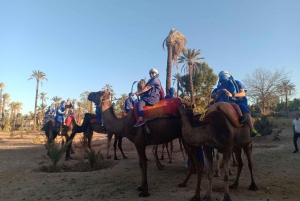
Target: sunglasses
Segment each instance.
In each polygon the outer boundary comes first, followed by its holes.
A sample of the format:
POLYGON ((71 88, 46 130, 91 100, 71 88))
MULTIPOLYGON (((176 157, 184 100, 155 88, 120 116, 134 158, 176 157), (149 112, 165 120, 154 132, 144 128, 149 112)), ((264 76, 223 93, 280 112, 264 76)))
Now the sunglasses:
POLYGON ((150 75, 153 74, 155 74, 155 72, 151 72, 150 75))

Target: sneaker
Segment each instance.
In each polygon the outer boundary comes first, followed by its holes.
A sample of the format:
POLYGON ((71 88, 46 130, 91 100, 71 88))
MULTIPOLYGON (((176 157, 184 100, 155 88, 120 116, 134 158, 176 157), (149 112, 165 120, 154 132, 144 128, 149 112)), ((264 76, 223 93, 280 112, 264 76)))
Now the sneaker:
POLYGON ((299 151, 297 150, 296 150, 292 153, 297 153, 299 151))
POLYGON ((261 135, 253 128, 251 132, 251 137, 261 137, 261 135))
POLYGON ((242 117, 239 117, 239 123, 242 124, 246 123, 247 122, 247 118, 243 117, 245 116, 240 116, 242 117))
POLYGON ((134 126, 134 127, 138 127, 146 123, 143 121, 137 121, 135 125, 134 126))

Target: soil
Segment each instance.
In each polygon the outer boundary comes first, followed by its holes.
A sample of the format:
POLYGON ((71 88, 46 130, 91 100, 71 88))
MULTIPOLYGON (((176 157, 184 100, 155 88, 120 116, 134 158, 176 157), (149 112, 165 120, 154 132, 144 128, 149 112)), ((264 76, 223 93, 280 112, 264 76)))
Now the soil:
MULTIPOLYGON (((139 198, 137 188, 141 183, 141 173, 138 163, 138 157, 133 143, 123 137, 123 151, 128 158, 124 160, 118 149, 117 155, 120 160, 104 159, 96 170, 91 171, 88 161, 85 157, 81 141, 82 135, 77 133, 73 148, 75 152, 72 156, 74 160, 64 161, 64 157, 59 161, 59 172, 50 172, 48 156, 44 145, 45 139, 42 133, 25 133, 15 132, 13 133, 0 133, 0 200, 96 200, 138 200, 143 201, 166 200, 189 200, 194 194, 196 186, 196 175, 193 175, 188 183, 188 187, 180 188, 176 186, 185 178, 187 170, 179 147, 178 140, 174 140, 173 163, 168 163, 168 158, 165 152, 165 159, 160 162, 165 166, 164 170, 157 170, 152 153, 152 146, 147 147, 148 165, 148 181, 150 196, 145 198, 139 198)), ((243 155, 244 164, 238 188, 230 191, 232 200, 300 200, 300 170, 300 153, 293 154, 294 148, 292 140, 293 135, 291 125, 292 119, 288 119, 283 122, 279 121, 279 128, 284 128, 278 136, 274 134, 264 137, 254 139, 253 157, 254 165, 254 178, 259 190, 254 192, 249 190, 250 178, 246 157, 243 155)), ((105 157, 106 153, 106 135, 94 133, 92 147, 96 152, 100 151, 105 157)), ((223 177, 213 177, 213 200, 223 200, 223 177)), ((208 183, 206 176, 202 178, 201 197, 205 193, 208 183)), ((231 167, 233 174, 237 173, 237 167, 231 167)), ((231 175, 229 183, 233 183, 235 175, 231 175)), ((110 154, 113 155, 113 149, 111 145, 110 154)))

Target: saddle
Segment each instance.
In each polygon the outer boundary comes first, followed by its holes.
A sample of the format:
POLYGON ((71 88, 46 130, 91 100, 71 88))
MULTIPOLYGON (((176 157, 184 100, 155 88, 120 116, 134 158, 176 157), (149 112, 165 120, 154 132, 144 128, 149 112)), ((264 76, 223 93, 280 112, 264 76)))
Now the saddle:
MULTIPOLYGON (((144 116, 143 117, 144 121, 147 121, 158 118, 179 116, 179 114, 178 107, 181 102, 181 99, 179 98, 173 98, 169 99, 164 99, 160 101, 153 106, 144 106, 143 108, 144 112, 144 116)), ((138 120, 138 105, 139 104, 135 103, 134 108, 134 112, 136 120, 138 120)))
POLYGON ((235 109, 230 103, 226 102, 219 102, 214 104, 209 107, 207 113, 206 111, 206 115, 207 115, 217 110, 221 110, 229 119, 231 122, 235 127, 240 127, 244 125, 242 124, 240 124, 239 121, 239 116, 235 109))

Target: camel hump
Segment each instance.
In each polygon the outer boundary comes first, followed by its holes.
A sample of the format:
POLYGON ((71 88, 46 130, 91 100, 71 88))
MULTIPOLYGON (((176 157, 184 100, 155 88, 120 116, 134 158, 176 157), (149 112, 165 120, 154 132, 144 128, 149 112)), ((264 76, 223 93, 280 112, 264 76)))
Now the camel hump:
POLYGON ((235 109, 230 103, 226 102, 219 102, 214 104, 209 107, 207 112, 206 115, 207 115, 217 110, 221 110, 229 119, 234 126, 236 127, 240 127, 243 125, 239 123, 239 116, 236 111, 235 109))

